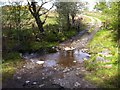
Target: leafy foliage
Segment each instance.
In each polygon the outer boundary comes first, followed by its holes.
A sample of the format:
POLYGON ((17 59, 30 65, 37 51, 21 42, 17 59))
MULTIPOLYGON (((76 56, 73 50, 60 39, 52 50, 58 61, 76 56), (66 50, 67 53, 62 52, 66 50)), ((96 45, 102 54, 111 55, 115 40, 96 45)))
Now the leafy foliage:
POLYGON ((76 2, 56 2, 55 4, 57 8, 56 12, 57 11, 59 15, 58 17, 58 21, 59 25, 63 28, 66 28, 68 30, 70 29, 70 23, 71 25, 70 18, 71 15, 72 19, 72 24, 73 24, 75 20, 74 19, 78 11, 78 7, 76 2), (66 26, 67 26, 68 27, 66 27, 66 26))

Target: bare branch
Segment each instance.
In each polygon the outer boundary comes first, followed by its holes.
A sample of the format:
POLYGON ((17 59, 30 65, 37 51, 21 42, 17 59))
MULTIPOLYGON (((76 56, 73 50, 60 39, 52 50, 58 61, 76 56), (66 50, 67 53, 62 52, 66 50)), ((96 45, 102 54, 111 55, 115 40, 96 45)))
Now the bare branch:
POLYGON ((45 12, 39 15, 39 16, 43 15, 47 13, 53 8, 54 4, 53 3, 52 7, 45 12))
POLYGON ((27 0, 28 4, 29 10, 34 17, 34 14, 31 8, 31 5, 29 1, 27 0))
POLYGON ((39 12, 44 4, 45 4, 49 2, 44 2, 44 3, 43 2, 37 11, 38 14, 39 12))
POLYGON ((44 21, 42 23, 43 25, 46 21, 48 16, 48 13, 45 17, 44 21))
POLYGON ((13 5, 11 4, 14 4, 9 0, 8 0, 9 4, 13 5))

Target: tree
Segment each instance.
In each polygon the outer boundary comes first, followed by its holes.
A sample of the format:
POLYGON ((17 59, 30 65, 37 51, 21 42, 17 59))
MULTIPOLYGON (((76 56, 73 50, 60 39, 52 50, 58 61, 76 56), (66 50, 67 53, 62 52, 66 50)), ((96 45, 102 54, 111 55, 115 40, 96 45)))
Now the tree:
POLYGON ((76 15, 78 10, 77 3, 73 2, 56 2, 56 4, 55 4, 57 8, 57 11, 59 15, 58 19, 61 26, 63 27, 67 26, 67 30, 71 29, 70 28, 70 15, 72 18, 72 25, 74 22, 74 18, 76 15))
POLYGON ((94 8, 94 9, 102 11, 104 11, 108 8, 106 2, 107 1, 102 1, 104 2, 100 2, 96 3, 95 7, 94 8))
POLYGON ((119 2, 111 2, 110 4, 110 8, 109 12, 112 18, 112 22, 111 22, 113 27, 115 30, 118 29, 119 21, 118 22, 119 16, 119 9, 120 11, 119 6, 119 2))
POLYGON ((3 29, 8 28, 9 30, 7 34, 7 35, 9 38, 12 37, 11 34, 13 30, 16 30, 17 31, 17 35, 16 36, 18 37, 16 37, 19 43, 20 39, 19 40, 20 36, 19 37, 20 33, 19 33, 21 29, 21 15, 22 17, 21 12, 21 6, 22 2, 18 1, 20 2, 9 2, 10 5, 3 6, 3 11, 4 9, 3 16, 3 22, 4 26, 3 24, 3 29))
POLYGON ((59 25, 63 27, 63 29, 66 25, 68 30, 70 25, 68 24, 70 24, 69 17, 69 11, 67 7, 68 3, 67 5, 67 2, 56 2, 55 5, 57 7, 56 11, 57 10, 59 16, 58 17, 58 21, 59 25))
POLYGON ((42 8, 44 4, 45 6, 45 4, 49 2, 43 2, 43 0, 40 1, 42 2, 40 6, 36 4, 39 3, 34 0, 31 1, 30 3, 28 0, 28 4, 29 10, 32 15, 35 19, 37 25, 41 33, 45 32, 44 31, 43 25, 45 22, 47 18, 47 14, 42 22, 41 17, 42 16, 46 14, 53 8, 54 4, 53 4, 51 8, 46 11, 43 12, 42 8), (42 13, 40 13, 41 10, 42 13))
POLYGON ((72 18, 72 25, 76 24, 75 23, 75 17, 78 11, 78 9, 77 2, 71 2, 70 9, 70 14, 72 18))

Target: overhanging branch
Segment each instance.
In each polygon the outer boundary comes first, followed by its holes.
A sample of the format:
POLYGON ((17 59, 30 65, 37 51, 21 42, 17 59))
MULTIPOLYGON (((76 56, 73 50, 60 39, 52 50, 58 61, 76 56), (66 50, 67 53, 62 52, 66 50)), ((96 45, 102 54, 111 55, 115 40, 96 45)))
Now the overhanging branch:
POLYGON ((42 23, 43 25, 46 21, 48 16, 48 13, 45 17, 44 21, 42 23))
POLYGON ((39 15, 39 16, 43 15, 47 13, 53 8, 54 4, 53 3, 52 7, 45 12, 39 15))
POLYGON ((37 11, 38 14, 44 4, 48 3, 46 2, 42 3, 41 5, 37 11))
POLYGON ((34 12, 32 11, 30 2, 27 0, 28 4, 28 7, 30 12, 34 17, 34 12))

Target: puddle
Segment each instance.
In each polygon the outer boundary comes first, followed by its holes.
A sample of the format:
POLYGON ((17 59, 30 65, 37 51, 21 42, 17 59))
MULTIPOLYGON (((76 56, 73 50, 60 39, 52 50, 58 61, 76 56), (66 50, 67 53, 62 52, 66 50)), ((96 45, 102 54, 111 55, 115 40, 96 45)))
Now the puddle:
POLYGON ((43 67, 52 67, 58 65, 62 66, 63 67, 69 67, 74 66, 78 63, 82 63, 84 60, 88 60, 90 56, 88 53, 85 53, 80 50, 76 49, 77 50, 65 51, 60 51, 56 53, 48 54, 42 56, 34 55, 33 53, 29 55, 27 53, 26 57, 25 55, 23 56, 31 61, 32 59, 32 62, 41 61, 39 60, 44 60, 43 67), (38 56, 36 57, 34 56, 38 56))
POLYGON ((44 64, 43 63, 43 67, 52 67, 57 65, 56 61, 54 60, 46 60, 44 64))
POLYGON ((88 60, 90 57, 91 56, 87 53, 85 53, 80 50, 75 50, 74 53, 74 59, 79 62, 81 63, 85 60, 88 60))

